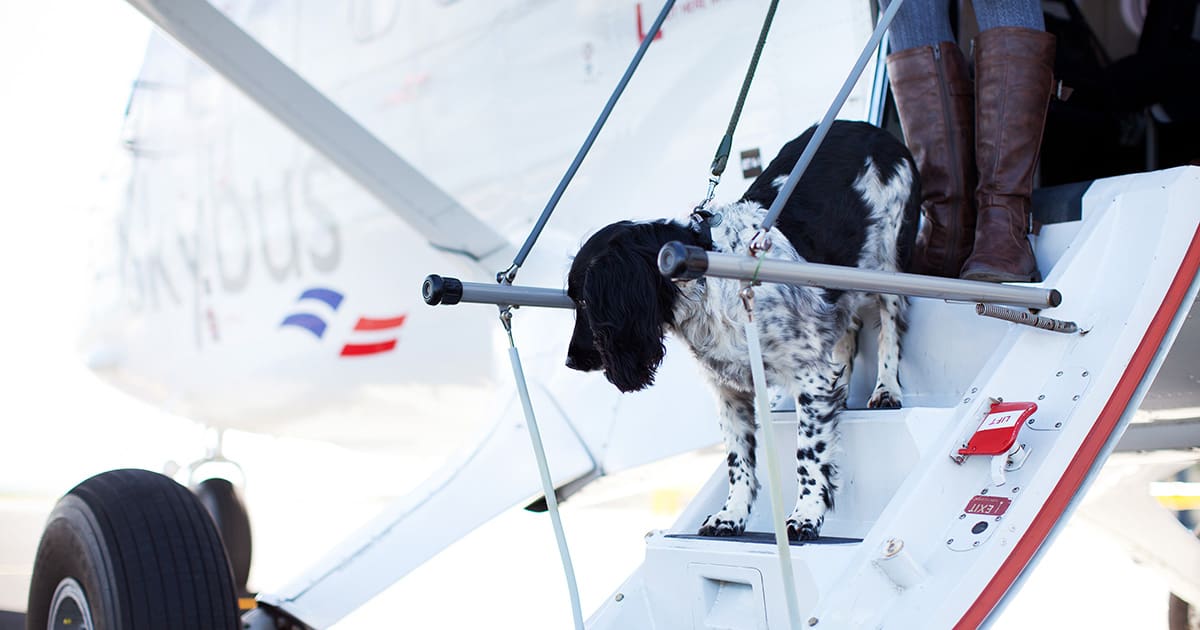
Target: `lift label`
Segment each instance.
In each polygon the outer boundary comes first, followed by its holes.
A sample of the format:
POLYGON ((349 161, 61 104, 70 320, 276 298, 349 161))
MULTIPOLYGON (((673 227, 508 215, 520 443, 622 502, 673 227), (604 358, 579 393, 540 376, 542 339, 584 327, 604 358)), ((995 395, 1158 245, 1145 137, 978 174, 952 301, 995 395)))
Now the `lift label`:
POLYGON ((981 495, 975 495, 969 502, 964 510, 965 513, 970 514, 994 516, 999 516, 1005 513, 1011 502, 1009 498, 981 495))
POLYGON ((997 430, 1016 426, 1019 420, 1021 414, 1015 411, 1008 411, 1006 412, 988 414, 978 430, 997 430))
POLYGON ((997 401, 992 403, 985 416, 967 444, 958 450, 959 455, 1004 455, 1014 444, 1020 431, 1027 419, 1037 411, 1037 404, 1032 402, 1024 402, 1006 403, 997 401))

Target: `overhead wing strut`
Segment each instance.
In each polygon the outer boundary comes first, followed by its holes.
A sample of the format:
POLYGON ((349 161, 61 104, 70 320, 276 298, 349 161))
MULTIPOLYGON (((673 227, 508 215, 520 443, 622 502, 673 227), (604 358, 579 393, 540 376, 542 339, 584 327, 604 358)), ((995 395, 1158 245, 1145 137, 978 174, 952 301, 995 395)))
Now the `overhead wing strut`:
POLYGON ((412 166, 205 0, 127 0, 136 8, 328 159, 439 248, 462 254, 477 261, 507 249, 511 244, 412 166))

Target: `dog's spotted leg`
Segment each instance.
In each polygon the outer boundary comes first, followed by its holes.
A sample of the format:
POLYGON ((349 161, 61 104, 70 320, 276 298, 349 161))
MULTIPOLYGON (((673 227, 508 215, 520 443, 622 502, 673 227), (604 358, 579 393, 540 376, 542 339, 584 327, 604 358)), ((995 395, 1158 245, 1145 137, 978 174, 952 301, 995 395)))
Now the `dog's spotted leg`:
POLYGON ((826 510, 833 508, 836 470, 833 461, 833 452, 836 440, 836 416, 844 404, 846 388, 840 384, 837 367, 831 366, 824 370, 809 369, 797 376, 805 393, 797 395, 796 408, 798 423, 797 473, 798 486, 795 509, 787 519, 788 536, 794 540, 812 540, 818 538, 826 510))
POLYGON ((880 294, 876 296, 880 311, 880 320, 877 383, 873 393, 868 402, 868 408, 901 408, 901 398, 899 380, 900 338, 905 326, 904 313, 906 305, 905 298, 894 295, 880 294))
POLYGON ((720 425, 727 454, 729 486, 728 496, 722 509, 706 518, 699 530, 701 536, 734 536, 743 532, 759 487, 755 472, 756 460, 755 445, 756 447, 753 394, 734 391, 727 388, 721 388, 719 393, 720 403, 720 425))
POLYGON ((850 323, 845 332, 833 348, 832 357, 835 366, 840 370, 838 384, 848 388, 850 384, 854 358, 857 354, 858 334, 862 326, 862 320, 856 315, 852 315, 850 323))

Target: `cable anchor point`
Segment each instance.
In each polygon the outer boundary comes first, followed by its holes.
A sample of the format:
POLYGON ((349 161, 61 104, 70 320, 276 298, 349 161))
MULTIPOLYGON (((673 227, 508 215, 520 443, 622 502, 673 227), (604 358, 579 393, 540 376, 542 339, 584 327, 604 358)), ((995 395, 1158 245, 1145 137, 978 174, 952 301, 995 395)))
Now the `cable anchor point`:
POLYGON ((746 283, 744 287, 740 290, 738 294, 742 301, 750 321, 753 321, 754 301, 754 294, 753 285, 746 283))
POLYGON ((704 199, 694 208, 693 213, 696 213, 705 210, 711 203, 715 197, 715 190, 720 181, 720 175, 714 175, 709 177, 707 191, 704 199))
POLYGON ((772 245, 772 241, 767 231, 760 228, 751 240, 749 244, 749 251, 750 255, 757 258, 762 254, 770 251, 772 245))
POLYGON ((520 266, 514 263, 510 267, 502 271, 496 273, 496 283, 503 285, 512 285, 520 266))

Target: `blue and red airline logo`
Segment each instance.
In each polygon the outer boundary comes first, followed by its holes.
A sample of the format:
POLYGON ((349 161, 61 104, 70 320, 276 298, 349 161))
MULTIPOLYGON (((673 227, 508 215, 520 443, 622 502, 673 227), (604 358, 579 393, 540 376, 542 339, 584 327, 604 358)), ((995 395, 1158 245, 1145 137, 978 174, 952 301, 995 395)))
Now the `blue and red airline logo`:
MULTIPOLYGON (((280 324, 281 328, 290 327, 299 328, 309 332, 319 339, 323 339, 328 327, 328 319, 335 318, 345 296, 333 289, 318 287, 305 290, 296 301, 296 310, 286 316, 280 324), (323 317, 311 310, 326 310, 317 305, 323 303, 331 314, 327 317, 323 317)), ((343 344, 340 355, 344 357, 373 355, 393 351, 397 344, 399 338, 389 331, 394 331, 403 325, 407 315, 401 314, 396 316, 379 318, 375 317, 359 316, 347 342, 343 344)))

